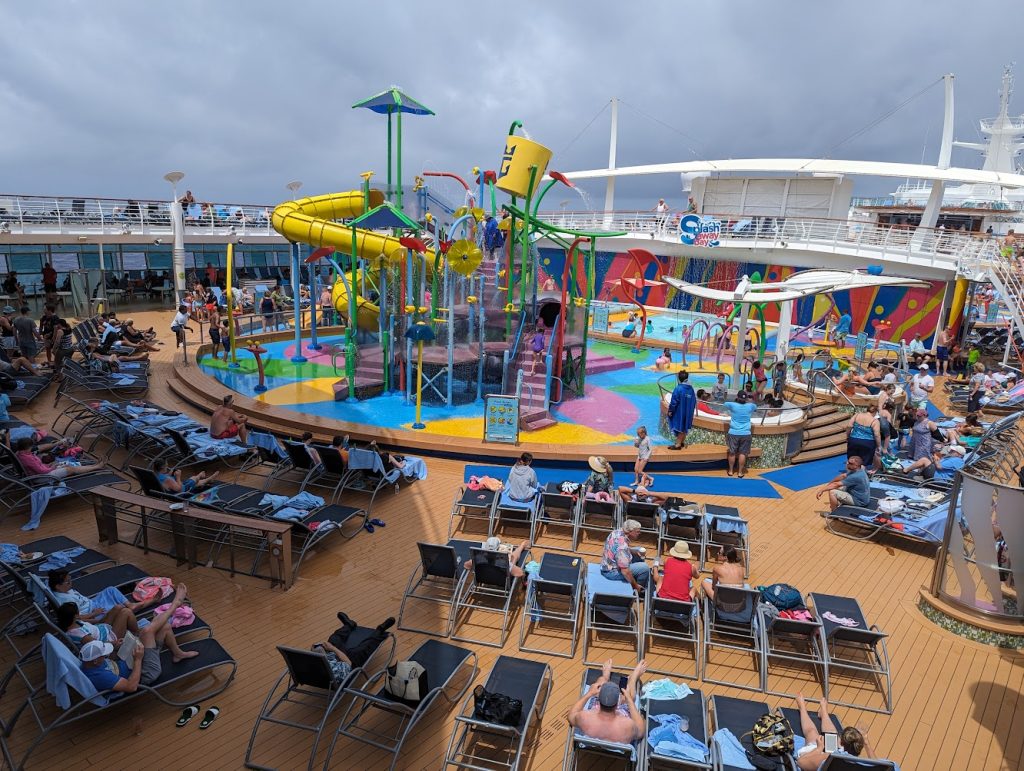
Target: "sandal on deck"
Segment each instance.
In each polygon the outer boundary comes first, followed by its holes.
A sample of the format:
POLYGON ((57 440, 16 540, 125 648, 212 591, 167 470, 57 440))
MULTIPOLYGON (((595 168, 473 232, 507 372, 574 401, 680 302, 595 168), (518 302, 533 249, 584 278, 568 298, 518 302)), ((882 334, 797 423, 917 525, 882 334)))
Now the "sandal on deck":
POLYGON ((201 711, 199 705, 192 705, 184 709, 176 723, 176 727, 183 727, 201 711))
POLYGON ((207 711, 199 726, 199 730, 205 730, 212 724, 220 713, 220 709, 216 707, 210 707, 207 711))

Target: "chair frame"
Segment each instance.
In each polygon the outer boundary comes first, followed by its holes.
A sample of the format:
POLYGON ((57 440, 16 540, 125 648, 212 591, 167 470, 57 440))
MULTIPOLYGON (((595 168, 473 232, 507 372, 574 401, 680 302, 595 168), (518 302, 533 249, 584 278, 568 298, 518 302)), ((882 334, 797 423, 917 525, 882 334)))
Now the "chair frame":
POLYGON ((665 640, 684 643, 693 647, 694 663, 692 673, 678 669, 661 669, 649 666, 647 671, 695 680, 699 678, 701 669, 701 627, 699 604, 696 600, 688 602, 657 597, 653 579, 648 585, 644 609, 643 638, 643 654, 649 656, 655 640, 665 640), (681 633, 664 631, 665 622, 680 624, 679 616, 689 617, 688 628, 681 633))
MULTIPOLYGON (((583 663, 588 666, 601 666, 600 662, 593 662, 587 659, 591 633, 608 632, 613 634, 630 635, 634 637, 636 653, 638 660, 642 654, 643 636, 643 619, 637 608, 640 599, 635 589, 631 589, 631 595, 615 594, 605 594, 599 591, 594 593, 593 598, 585 596, 584 624, 582 650, 583 663), (614 623, 609 620, 602 621, 599 616, 602 605, 627 611, 627 623, 614 623)), ((585 592, 589 596, 589 588, 585 588, 585 592)))
POLYGON ((621 499, 615 494, 612 501, 600 501, 593 499, 589 499, 581 495, 573 537, 573 550, 577 551, 582 540, 581 536, 584 531, 592 531, 601 532, 604 536, 621 526, 621 499), (610 522, 606 524, 602 522, 592 522, 593 517, 609 518, 610 522), (612 511, 607 511, 610 506, 612 511))
MULTIPOLYGON (((697 738, 703 741, 709 748, 708 762, 701 762, 664 755, 658 755, 650 745, 649 741, 652 725, 650 705, 661 703, 653 700, 648 703, 648 709, 645 714, 646 732, 645 738, 647 738, 644 768, 649 769, 664 766, 674 768, 701 771, 710 771, 712 767, 710 760, 710 736, 708 732, 708 715, 707 700, 704 694, 700 689, 694 688, 691 693, 686 699, 698 698, 700 702, 700 712, 703 730, 703 736, 697 738)), ((692 735, 693 724, 691 720, 690 730, 692 735)), ((667 712, 667 714, 678 714, 673 712, 667 712)))
POLYGON ((768 681, 772 659, 801 664, 810 664, 820 679, 823 697, 827 697, 828 663, 824 653, 825 645, 823 626, 819 618, 808 621, 802 621, 775 616, 769 620, 768 615, 760 607, 758 611, 761 636, 761 691, 770 695, 796 697, 796 692, 771 690, 768 681), (798 650, 802 645, 806 652, 798 650))
POLYGON ((714 600, 706 595, 703 596, 703 648, 701 680, 706 683, 726 685, 747 690, 760 691, 762 685, 761 666, 762 656, 760 631, 757 627, 758 621, 758 602, 761 594, 756 590, 718 585, 714 591, 717 599, 721 594, 734 595, 737 600, 744 594, 751 602, 751 617, 748 625, 718 618, 718 609, 714 600), (723 679, 716 679, 709 677, 707 672, 711 657, 710 653, 712 648, 717 648, 750 654, 755 657, 758 680, 757 686, 746 685, 723 679))
MULTIPOLYGON (((646 768, 647 739, 646 734, 634 743, 626 744, 602 740, 576 734, 576 728, 570 724, 568 728, 562 767, 563 771, 577 771, 579 759, 578 755, 582 753, 601 756, 627 762, 627 768, 637 770, 646 768)), ((601 670, 590 668, 583 672, 581 685, 578 693, 581 698, 591 684, 601 677, 601 670)), ((610 676, 611 682, 629 674, 625 672, 618 672, 613 670, 610 676)), ((638 681, 638 690, 642 684, 638 681)))
POLYGON ((433 636, 447 637, 451 635, 455 620, 454 608, 456 599, 466 572, 461 564, 455 547, 447 544, 435 544, 427 542, 417 542, 421 562, 413 568, 401 601, 397 622, 397 628, 404 631, 410 631, 433 636), (444 632, 440 634, 433 630, 419 628, 407 625, 403 620, 407 603, 412 600, 446 605, 449 609, 444 632), (450 554, 453 575, 431 572, 437 556, 450 554), (417 593, 421 588, 451 592, 448 597, 435 597, 417 593))
POLYGON ((569 583, 541 577, 547 553, 542 558, 540 568, 527 582, 527 592, 521 616, 518 646, 519 651, 539 653, 570 659, 574 657, 578 640, 580 608, 585 588, 586 562, 581 558, 577 558, 579 571, 576 583, 569 583), (524 645, 531 624, 538 624, 544 621, 555 621, 571 624, 571 633, 569 653, 524 645), (551 609, 550 603, 565 603, 566 607, 564 612, 551 609), (539 601, 543 598, 550 606, 546 608, 542 607, 539 601))
POLYGON ((744 579, 749 578, 750 568, 750 548, 749 537, 750 531, 749 522, 742 517, 724 513, 714 510, 718 508, 733 508, 711 506, 710 510, 706 504, 704 521, 705 525, 705 541, 700 568, 702 572, 706 571, 711 560, 717 558, 717 553, 729 546, 733 547, 741 554, 744 567, 744 579), (714 524, 718 519, 741 524, 743 529, 740 533, 725 532, 714 528, 714 524), (720 536, 727 536, 723 541, 720 536))
MULTIPOLYGON (((471 569, 465 570, 455 597, 450 639, 494 647, 504 647, 510 628, 513 610, 512 605, 516 598, 521 578, 511 574, 512 564, 508 553, 488 551, 482 548, 470 548, 471 569), (461 616, 474 612, 501 614, 502 622, 499 639, 497 643, 456 634, 461 616), (504 585, 480 577, 480 569, 485 567, 499 570, 504 560, 504 585), (501 603, 500 607, 494 607, 493 602, 501 603)), ((528 550, 522 553, 524 564, 529 554, 528 550)))
POLYGON ((494 524, 494 513, 500 493, 491 491, 492 495, 490 503, 486 506, 473 506, 463 501, 463 497, 471 490, 463 483, 456 491, 451 510, 447 532, 447 536, 450 540, 456 531, 463 531, 468 520, 487 520, 487 537, 492 536, 494 524), (455 523, 457 517, 461 517, 462 520, 458 528, 455 523))
POLYGON ((567 547, 555 546, 545 546, 545 551, 563 551, 574 552, 576 543, 576 529, 580 504, 580 496, 575 496, 559 492, 541 490, 540 495, 541 500, 535 520, 535 537, 539 540, 543 535, 544 525, 564 527, 570 528, 571 546, 567 547), (564 512, 567 516, 558 516, 555 512, 564 512))

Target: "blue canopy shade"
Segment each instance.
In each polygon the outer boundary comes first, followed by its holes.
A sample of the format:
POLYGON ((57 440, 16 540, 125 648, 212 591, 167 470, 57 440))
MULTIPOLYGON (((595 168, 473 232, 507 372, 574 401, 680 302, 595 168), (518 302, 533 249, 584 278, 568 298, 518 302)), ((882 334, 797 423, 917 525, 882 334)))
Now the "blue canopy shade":
POLYGON ((408 339, 415 342, 429 342, 435 340, 435 333, 432 327, 421 321, 410 326, 406 331, 404 336, 408 339))
POLYGON ((400 91, 395 85, 374 96, 353 105, 352 108, 366 108, 380 114, 385 114, 401 112, 419 115, 436 115, 432 110, 400 91))

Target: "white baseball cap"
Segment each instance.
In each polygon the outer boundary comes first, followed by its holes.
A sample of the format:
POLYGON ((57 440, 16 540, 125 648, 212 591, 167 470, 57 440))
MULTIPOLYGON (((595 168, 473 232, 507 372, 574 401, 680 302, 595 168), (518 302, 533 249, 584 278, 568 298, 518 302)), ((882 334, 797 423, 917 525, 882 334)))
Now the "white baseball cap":
POLYGON ((81 659, 85 662, 91 662, 97 659, 108 656, 113 652, 113 645, 97 640, 93 640, 82 646, 81 653, 81 659))

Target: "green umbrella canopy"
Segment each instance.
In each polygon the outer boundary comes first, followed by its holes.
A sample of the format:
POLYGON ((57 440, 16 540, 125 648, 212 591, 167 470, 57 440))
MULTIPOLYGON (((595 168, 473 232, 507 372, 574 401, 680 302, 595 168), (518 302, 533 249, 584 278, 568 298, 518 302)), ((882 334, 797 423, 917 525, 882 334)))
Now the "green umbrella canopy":
POLYGON ((380 114, 387 114, 401 112, 419 115, 436 115, 433 111, 401 91, 395 85, 388 89, 367 99, 352 105, 353 108, 366 108, 380 114))

